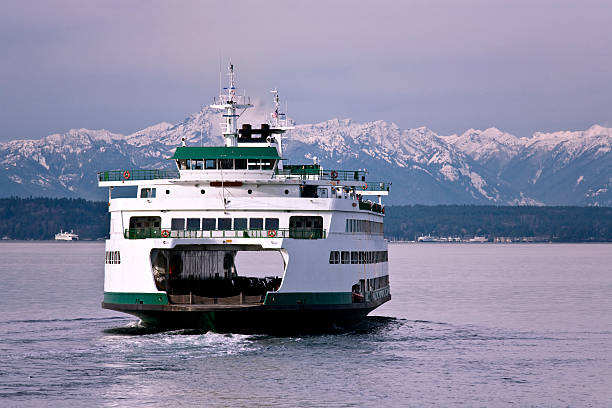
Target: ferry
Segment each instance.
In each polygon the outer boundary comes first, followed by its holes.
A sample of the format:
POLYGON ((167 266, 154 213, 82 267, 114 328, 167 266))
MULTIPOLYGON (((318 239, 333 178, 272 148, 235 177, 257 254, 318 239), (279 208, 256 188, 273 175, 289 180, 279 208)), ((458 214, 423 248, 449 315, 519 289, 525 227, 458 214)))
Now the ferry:
POLYGON ((75 241, 79 239, 79 237, 77 233, 76 235, 72 229, 70 232, 65 232, 61 229, 60 232, 56 234, 55 235, 55 240, 60 241, 75 241))
POLYGON ((250 98, 237 92, 234 68, 231 62, 228 68, 228 85, 210 106, 222 113, 224 146, 187 146, 184 138, 170 159, 177 170, 120 169, 98 172, 98 185, 108 189, 110 220, 110 237, 105 244, 104 296, 103 308, 135 315, 146 325, 173 328, 198 328, 222 332, 264 332, 325 329, 331 327, 346 327, 357 323, 373 310, 391 299, 389 280, 387 243, 383 235, 385 211, 381 197, 389 195, 389 183, 366 181, 366 170, 324 169, 319 163, 285 164, 283 156, 285 133, 292 129, 291 123, 280 110, 278 90, 273 91, 275 109, 259 126, 246 123, 238 124, 241 115, 252 106, 250 98), (262 251, 275 251, 282 260, 280 271, 260 271, 265 277, 245 276, 236 266, 236 256, 253 257, 252 270, 259 268, 255 254, 262 251), (131 197, 113 197, 113 190, 130 186, 136 192, 131 197))

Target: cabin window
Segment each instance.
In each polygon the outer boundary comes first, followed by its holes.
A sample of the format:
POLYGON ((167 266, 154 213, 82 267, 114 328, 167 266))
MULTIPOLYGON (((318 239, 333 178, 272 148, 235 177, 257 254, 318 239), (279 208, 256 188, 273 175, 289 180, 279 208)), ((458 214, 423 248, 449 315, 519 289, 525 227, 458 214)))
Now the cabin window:
POLYGON ((351 251, 351 264, 359 264, 359 258, 358 251, 351 251))
POLYGON ((186 160, 177 160, 177 163, 179 170, 183 170, 187 169, 186 160))
POLYGON ((202 230, 215 230, 216 228, 216 219, 214 218, 202 218, 202 230))
POLYGON ((344 264, 350 264, 350 252, 348 251, 342 251, 341 254, 341 263, 344 264))
POLYGON ((171 221, 171 229, 174 230, 184 230, 185 228, 185 219, 181 218, 172 218, 171 221))
POLYGON ((320 216, 291 216, 289 222, 289 232, 290 238, 314 239, 323 238, 323 218, 320 216))
POLYGON ((235 169, 238 170, 242 170, 247 169, 247 160, 245 159, 236 159, 235 162, 235 169))
POLYGON ((203 168, 203 160, 199 159, 192 161, 192 170, 202 170, 203 168))
POLYGON ((262 230, 263 228, 263 218, 250 218, 250 229, 253 230, 262 230))
POLYGON ((361 264, 365 264, 365 252, 363 251, 359 251, 359 263, 361 264))
POLYGON ((230 218, 219 218, 218 221, 218 229, 221 230, 231 230, 232 219, 230 218))
POLYGON ((237 230, 247 230, 247 218, 235 218, 234 221, 234 229, 237 230))
POLYGON ((160 228, 161 222, 161 217, 148 217, 138 216, 136 217, 130 217, 129 228, 132 229, 157 228, 160 228))
POLYGON ((155 198, 156 196, 156 188, 142 188, 140 193, 140 197, 143 198, 155 198))
POLYGON ((206 159, 205 162, 205 169, 216 169, 216 159, 206 159))
POLYGON ((279 228, 279 219, 277 218, 266 218, 265 221, 265 229, 270 230, 275 230, 279 228))
POLYGON ((340 252, 338 251, 331 251, 330 254, 329 263, 332 264, 339 264, 340 262, 340 252))
POLYGON ((195 231, 200 229, 200 219, 198 218, 188 218, 187 221, 187 230, 195 231))
POLYGON ((263 160, 262 163, 262 169, 265 170, 270 170, 274 168, 275 160, 263 160))
POLYGON ((219 159, 219 168, 222 169, 229 169, 229 170, 233 169, 233 159, 219 159))

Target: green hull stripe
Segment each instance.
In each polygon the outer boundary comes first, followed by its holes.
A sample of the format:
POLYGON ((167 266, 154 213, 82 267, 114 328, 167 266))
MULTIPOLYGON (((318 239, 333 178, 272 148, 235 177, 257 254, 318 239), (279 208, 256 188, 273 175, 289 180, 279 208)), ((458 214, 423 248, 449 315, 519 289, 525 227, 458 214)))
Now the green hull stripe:
POLYGON ((351 292, 308 292, 280 293, 276 292, 272 293, 267 293, 264 301, 264 305, 284 305, 307 304, 311 305, 316 304, 328 305, 333 304, 348 304, 352 303, 352 296, 351 292))
POLYGON ((168 304, 168 299, 166 293, 138 293, 116 292, 104 292, 104 303, 127 304, 136 304, 159 305, 164 305, 168 304))

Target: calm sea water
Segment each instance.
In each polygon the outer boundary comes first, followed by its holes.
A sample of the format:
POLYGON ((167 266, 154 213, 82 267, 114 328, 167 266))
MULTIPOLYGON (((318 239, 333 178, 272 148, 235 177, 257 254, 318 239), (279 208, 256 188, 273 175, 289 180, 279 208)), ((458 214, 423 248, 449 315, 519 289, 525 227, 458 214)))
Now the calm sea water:
MULTIPOLYGON (((155 332, 141 328, 133 317, 101 309, 104 248, 103 243, 31 243, 1 242, 0 249, 2 288, 0 299, 0 406, 321 406, 356 407, 413 406, 490 406, 612 407, 612 245, 515 245, 391 244, 389 250, 393 300, 377 310, 356 330, 309 336, 279 337, 260 335, 234 335, 186 331, 155 332)), ((272 267, 276 259, 258 258, 259 267, 272 267)), ((252 264, 239 259, 239 271, 245 273, 252 264)))

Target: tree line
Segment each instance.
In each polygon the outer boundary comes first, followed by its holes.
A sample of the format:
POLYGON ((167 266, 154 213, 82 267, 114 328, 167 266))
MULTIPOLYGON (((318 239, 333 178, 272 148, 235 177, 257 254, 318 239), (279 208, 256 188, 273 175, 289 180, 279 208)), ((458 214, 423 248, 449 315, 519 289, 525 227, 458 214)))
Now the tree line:
POLYGON ((90 201, 82 199, 64 198, 27 198, 11 197, 0 199, 0 238, 7 239, 30 240, 45 240, 54 239, 55 234, 61 230, 68 231, 72 230, 79 235, 80 239, 92 240, 104 238, 108 236, 110 217, 108 213, 108 204, 104 202, 90 201))
POLYGON ((555 242, 612 242, 612 207, 569 207, 511 206, 445 205, 428 206, 422 205, 409 205, 405 206, 386 206, 385 236, 395 239, 414 240, 423 235, 471 237, 475 236, 520 238, 521 237, 535 237, 546 238, 555 242))
MULTIPOLYGON (((517 206, 441 205, 432 206, 419 205, 385 206, 385 236, 392 239, 413 240, 422 235, 464 237, 483 236, 490 237, 539 237, 558 242, 612 242, 612 207, 551 207, 517 206)), ((101 239, 108 237, 109 223, 108 204, 104 202, 67 198, 24 198, 13 197, 0 199, 0 239, 40 240, 51 239, 61 230, 73 230, 83 239, 101 239)))

